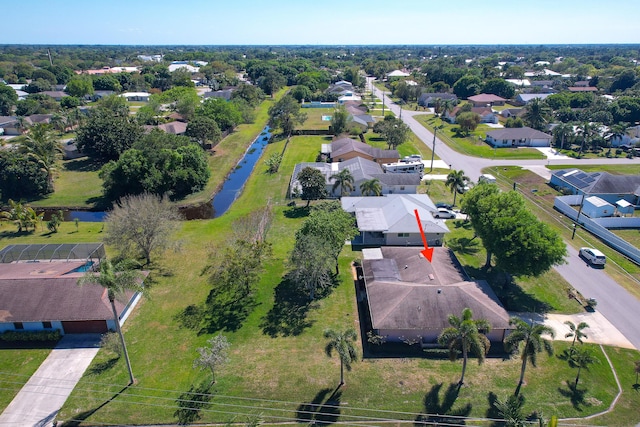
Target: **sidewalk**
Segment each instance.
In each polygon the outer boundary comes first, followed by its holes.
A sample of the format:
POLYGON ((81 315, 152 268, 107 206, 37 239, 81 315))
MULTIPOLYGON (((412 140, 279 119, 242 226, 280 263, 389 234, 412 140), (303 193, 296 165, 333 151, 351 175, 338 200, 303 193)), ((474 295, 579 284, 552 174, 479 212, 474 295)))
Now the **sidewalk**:
POLYGON ((99 350, 100 334, 74 334, 72 335, 65 335, 0 416, 0 426, 51 426, 56 417, 58 412, 99 350))

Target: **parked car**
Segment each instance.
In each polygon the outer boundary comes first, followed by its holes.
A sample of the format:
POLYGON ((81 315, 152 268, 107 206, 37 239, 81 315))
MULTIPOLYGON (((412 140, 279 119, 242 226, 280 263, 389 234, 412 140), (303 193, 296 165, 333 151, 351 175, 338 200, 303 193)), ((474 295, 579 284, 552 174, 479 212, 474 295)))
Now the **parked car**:
POLYGON ((442 208, 446 209, 451 210, 453 209, 453 205, 443 202, 439 202, 435 204, 436 208, 442 208))
POLYGON ((448 219, 456 218, 456 213, 448 209, 444 208, 438 208, 438 209, 433 215, 435 218, 448 219))
POLYGON ((587 247, 582 247, 579 251, 579 256, 586 260, 589 264, 593 265, 604 266, 606 262, 606 256, 600 251, 596 249, 587 247))

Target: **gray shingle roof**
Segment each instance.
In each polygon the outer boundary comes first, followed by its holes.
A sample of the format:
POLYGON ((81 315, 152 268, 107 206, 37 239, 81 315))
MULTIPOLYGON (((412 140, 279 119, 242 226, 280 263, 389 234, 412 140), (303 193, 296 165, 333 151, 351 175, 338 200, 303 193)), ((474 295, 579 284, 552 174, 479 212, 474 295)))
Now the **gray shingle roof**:
POLYGON ((551 140, 552 136, 532 128, 526 127, 520 128, 507 128, 499 129, 487 132, 486 135, 491 137, 496 140, 521 139, 546 139, 551 140))

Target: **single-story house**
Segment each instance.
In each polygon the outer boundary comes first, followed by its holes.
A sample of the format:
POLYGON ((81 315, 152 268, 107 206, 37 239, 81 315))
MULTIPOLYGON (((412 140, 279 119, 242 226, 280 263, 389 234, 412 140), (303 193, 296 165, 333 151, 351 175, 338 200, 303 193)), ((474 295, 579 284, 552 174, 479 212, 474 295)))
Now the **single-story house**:
POLYGON ((15 116, 0 116, 0 129, 3 131, 0 131, 0 135, 21 135, 20 128, 19 119, 15 116))
POLYGON ((385 150, 371 146, 365 143, 349 138, 341 138, 331 142, 330 144, 322 144, 322 154, 326 154, 332 162, 342 162, 356 157, 360 157, 380 164, 396 162, 399 160, 399 154, 397 150, 385 150))
POLYGON ((387 342, 404 342, 408 340, 417 340, 424 346, 436 345, 438 337, 444 328, 449 327, 448 319, 450 315, 460 316, 465 307, 472 310, 474 319, 485 319, 491 326, 491 331, 487 333, 487 337, 493 344, 502 342, 510 329, 508 314, 489 285, 484 281, 471 281, 466 275, 451 250, 444 247, 435 247, 432 262, 428 262, 422 255, 420 248, 402 247, 383 247, 363 250, 362 273, 369 317, 365 323, 377 335, 383 336, 387 342))
MULTIPOLYGON (((638 126, 633 126, 626 129, 624 134, 610 139, 609 140, 611 147, 632 146, 640 143, 640 126, 636 125, 638 126)), ((609 134, 608 128, 605 133, 609 134)), ((606 135, 605 138, 606 138, 611 135, 606 135)))
POLYGON ((228 102, 230 100, 235 89, 236 88, 229 88, 227 89, 219 90, 215 91, 205 92, 203 96, 205 99, 210 98, 219 98, 224 99, 228 102))
POLYGON ((551 176, 550 183, 552 185, 566 190, 575 195, 596 196, 613 205, 617 204, 624 200, 633 205, 640 206, 640 175, 613 175, 606 172, 584 172, 578 169, 573 168, 554 171, 551 176))
MULTIPOLYGON (((104 250, 95 259, 96 253, 89 254, 83 247, 88 245, 12 245, 0 251, 0 332, 19 331, 59 330, 62 334, 85 333, 101 333, 117 329, 113 319, 113 313, 105 289, 98 285, 77 286, 77 280, 90 268, 99 262, 99 257, 104 255, 104 250), (25 252, 37 253, 39 258, 25 257, 25 252), (82 252, 81 258, 74 258, 74 252, 82 252), (32 252, 33 247, 41 248, 32 252)), ((131 292, 126 295, 126 304, 116 300, 116 309, 121 325, 140 299, 140 294, 131 292)), ((94 248, 99 251, 103 244, 93 244, 94 248)))
POLYGON ((447 93, 422 93, 418 100, 418 105, 424 107, 434 107, 438 99, 441 101, 450 101, 454 104, 458 104, 458 99, 455 94, 447 93))
POLYGON ((199 71, 199 67, 194 66, 189 64, 185 62, 179 61, 181 62, 175 62, 170 64, 168 67, 169 72, 173 72, 179 70, 188 71, 186 72, 192 73, 196 73, 199 71))
POLYGON ((187 126, 187 122, 176 121, 166 123, 154 126, 152 125, 148 125, 144 126, 145 130, 150 132, 153 129, 159 129, 167 133, 177 135, 182 135, 186 132, 187 126))
POLYGON ((501 116, 506 118, 519 117, 523 115, 525 111, 524 108, 508 108, 501 111, 500 112, 501 116))
POLYGON ((381 246, 416 246, 423 245, 422 237, 420 232, 415 214, 417 209, 427 242, 431 246, 441 246, 445 235, 449 230, 443 220, 434 218, 433 214, 438 210, 426 194, 387 194, 382 196, 356 197, 342 197, 341 202, 343 210, 355 215, 357 224, 360 234, 353 239, 352 245, 381 246))
POLYGON ((343 95, 348 92, 352 94, 355 90, 351 82, 341 80, 329 86, 329 88, 325 92, 337 95, 343 95))
POLYGON ((399 70, 395 70, 387 74, 387 79, 396 78, 409 77, 411 74, 405 71, 399 70))
MULTIPOLYGON (((480 123, 490 123, 495 124, 499 123, 498 113, 494 112, 490 107, 472 107, 471 112, 478 114, 480 117, 480 123)), ((452 124, 456 122, 456 118, 459 113, 460 115, 461 107, 455 107, 453 110, 445 112, 442 117, 445 120, 452 124)))
POLYGON ((121 94, 118 96, 124 97, 128 101, 148 102, 149 100, 150 94, 146 92, 126 92, 121 94))
POLYGON ((385 173, 382 168, 378 163, 359 157, 356 157, 342 162, 328 163, 324 162, 310 163, 298 163, 294 168, 290 184, 290 195, 301 190, 300 185, 297 179, 298 174, 306 167, 311 167, 319 170, 325 178, 327 194, 331 197, 338 197, 338 193, 333 193, 332 189, 335 182, 332 177, 344 169, 348 169, 354 178, 354 190, 349 194, 356 196, 362 195, 360 187, 363 182, 378 179, 382 188, 382 194, 415 194, 420 183, 421 178, 419 174, 397 173, 385 173))
POLYGON ((357 126, 364 132, 372 128, 376 121, 371 115, 367 114, 359 114, 355 115, 350 115, 349 120, 350 124, 357 126))
POLYGON ((544 100, 546 98, 552 94, 546 93, 529 93, 527 94, 520 94, 516 96, 515 101, 517 104, 521 105, 525 105, 532 101, 534 99, 544 100))
POLYGON ((69 95, 63 91, 51 90, 53 91, 45 91, 39 92, 39 94, 46 95, 50 97, 59 102, 61 99, 69 95))
POLYGON ((531 83, 529 79, 505 79, 505 81, 517 87, 527 87, 531 86, 531 83))
POLYGON ((549 147, 553 136, 528 127, 523 127, 521 128, 506 128, 490 131, 486 133, 486 141, 493 146, 497 148, 504 147, 517 147, 521 146, 538 147, 549 147))
POLYGON ((343 104, 352 101, 361 101, 362 99, 361 97, 356 94, 352 92, 346 92, 338 98, 338 102, 339 104, 343 104))
POLYGON ((101 69, 85 70, 75 70, 74 72, 77 74, 102 75, 106 74, 127 73, 138 73, 141 71, 136 67, 110 67, 106 66, 101 69))
POLYGON ((598 90, 598 88, 597 87, 587 86, 588 87, 580 86, 576 86, 572 87, 568 87, 567 90, 569 90, 571 92, 597 92, 598 90))
POLYGON ((597 196, 591 196, 585 198, 582 206, 582 213, 591 218, 609 217, 614 215, 616 209, 615 206, 609 203, 597 196))
POLYGON ((494 106, 498 106, 503 105, 507 100, 497 95, 491 94, 486 94, 481 94, 475 95, 467 98, 473 105, 475 107, 494 106))

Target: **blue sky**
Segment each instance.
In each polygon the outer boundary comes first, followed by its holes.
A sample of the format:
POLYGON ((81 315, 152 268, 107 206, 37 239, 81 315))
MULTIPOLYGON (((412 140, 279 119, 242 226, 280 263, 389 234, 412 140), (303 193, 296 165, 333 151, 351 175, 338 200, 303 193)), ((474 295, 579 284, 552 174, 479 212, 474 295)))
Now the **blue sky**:
POLYGON ((127 44, 250 45, 421 44, 429 45, 450 44, 543 44, 640 43, 640 0, 531 0, 527 1, 429 0, 386 1, 340 0, 242 0, 232 1, 210 0, 97 0, 32 0, 5 16, 0 23, 0 44, 127 44))

